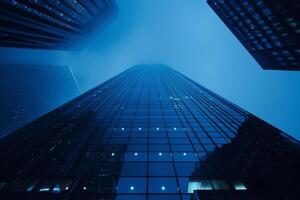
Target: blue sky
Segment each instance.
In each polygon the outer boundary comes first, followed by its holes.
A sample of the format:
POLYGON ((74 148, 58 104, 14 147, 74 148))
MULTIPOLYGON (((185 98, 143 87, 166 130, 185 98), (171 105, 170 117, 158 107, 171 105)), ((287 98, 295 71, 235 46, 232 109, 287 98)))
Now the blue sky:
POLYGON ((255 61, 211 9, 204 0, 117 0, 119 7, 119 16, 107 27, 94 38, 80 51, 69 52, 65 51, 56 51, 0 49, 1 63, 22 63, 71 65, 82 92, 89 89, 117 74, 131 66, 141 63, 161 63, 166 64, 181 72, 187 76, 275 126, 300 140, 300 91, 298 87, 300 83, 300 72, 278 71, 270 71, 262 70, 255 61), (11 54, 15 55, 13 61, 9 58, 11 54))

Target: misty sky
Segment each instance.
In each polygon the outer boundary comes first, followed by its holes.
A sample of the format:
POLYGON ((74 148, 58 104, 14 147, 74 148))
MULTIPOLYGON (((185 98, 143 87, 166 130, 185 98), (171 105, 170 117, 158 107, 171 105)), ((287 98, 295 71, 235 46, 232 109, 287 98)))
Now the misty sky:
POLYGON ((0 49, 1 63, 20 63, 49 64, 70 65, 77 79, 81 91, 87 90, 108 79, 133 65, 143 63, 161 63, 166 64, 181 72, 185 75, 233 102, 243 108, 300 140, 300 88, 300 72, 276 71, 270 71, 262 70, 255 61, 211 9, 204 0, 116 0, 119 7, 119 15, 112 23, 86 44, 84 50, 71 52, 60 51, 0 49))

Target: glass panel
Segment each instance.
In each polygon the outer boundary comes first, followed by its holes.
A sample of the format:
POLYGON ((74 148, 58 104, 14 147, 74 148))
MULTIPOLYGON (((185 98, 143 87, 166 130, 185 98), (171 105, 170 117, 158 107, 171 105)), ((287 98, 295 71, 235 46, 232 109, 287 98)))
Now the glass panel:
POLYGON ((174 167, 173 168, 173 163, 167 162, 162 162, 164 163, 158 162, 150 162, 149 165, 149 176, 175 176, 174 167))
POLYGON ((149 187, 148 189, 150 193, 178 193, 178 187, 175 178, 149 178, 149 187))
POLYGON ((141 178, 133 177, 135 178, 120 177, 119 180, 117 188, 116 187, 117 193, 145 193, 146 191, 147 179, 145 178, 141 178))

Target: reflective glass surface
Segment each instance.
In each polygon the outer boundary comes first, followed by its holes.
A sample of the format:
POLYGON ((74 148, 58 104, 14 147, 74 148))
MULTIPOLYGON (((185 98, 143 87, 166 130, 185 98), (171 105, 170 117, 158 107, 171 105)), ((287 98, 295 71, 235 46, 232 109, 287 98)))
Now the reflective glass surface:
POLYGON ((225 199, 246 198, 251 197, 268 199, 265 195, 275 194, 284 198, 287 193, 294 196, 299 176, 299 142, 226 100, 166 66, 160 65, 138 65, 126 71, 21 129, 0 140, 0 197, 16 197, 47 199, 173 199, 207 198, 214 199, 221 195, 225 199), (285 182, 287 186, 275 185, 279 182, 285 182), (280 192, 269 193, 275 189, 280 192), (285 168, 286 174, 280 173, 285 168))
POLYGON ((241 42, 251 54, 264 69, 287 70, 300 70, 300 41, 299 37, 300 31, 300 18, 299 20, 300 5, 297 0, 288 1, 280 0, 274 0, 270 1, 264 0, 246 0, 242 1, 232 0, 207 0, 208 3, 216 13, 241 42))

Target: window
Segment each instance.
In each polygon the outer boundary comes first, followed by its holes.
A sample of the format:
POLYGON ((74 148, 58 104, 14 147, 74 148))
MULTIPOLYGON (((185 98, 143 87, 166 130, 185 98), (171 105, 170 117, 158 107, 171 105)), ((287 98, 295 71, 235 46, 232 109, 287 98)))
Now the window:
POLYGON ((149 176, 175 176, 175 172, 174 170, 173 163, 171 162, 150 162, 149 165, 149 176))
POLYGON ((132 178, 124 177, 120 177, 119 180, 118 184, 116 189, 117 193, 144 193, 146 192, 146 188, 147 180, 146 178, 138 178, 136 177, 132 178))
POLYGON ((179 193, 178 188, 176 180, 176 178, 149 178, 149 192, 152 193, 179 193))

